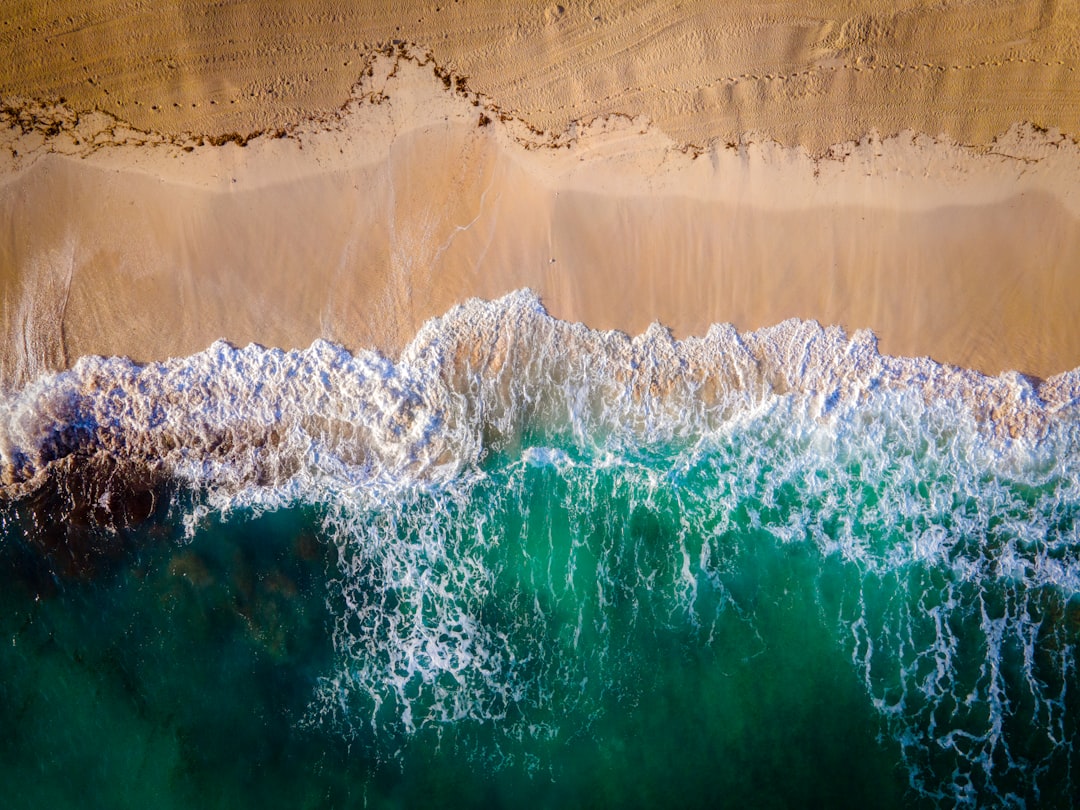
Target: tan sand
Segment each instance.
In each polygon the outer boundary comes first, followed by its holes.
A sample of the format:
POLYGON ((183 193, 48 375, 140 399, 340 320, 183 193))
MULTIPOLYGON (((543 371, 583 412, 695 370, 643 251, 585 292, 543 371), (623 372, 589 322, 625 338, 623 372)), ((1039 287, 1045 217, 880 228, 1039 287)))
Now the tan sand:
POLYGON ((490 297, 531 285, 556 316, 636 333, 657 319, 685 336, 726 320, 745 330, 800 316, 877 332, 886 353, 920 355, 992 372, 1013 368, 1043 377, 1080 365, 1080 329, 1073 316, 1080 287, 1080 148, 1057 128, 1080 133, 1075 4, 1013 4, 994 13, 967 3, 884 11, 885 4, 797 4, 673 12, 645 3, 525 11, 454 4, 409 15, 313 5, 303 12, 257 3, 222 4, 198 16, 179 4, 150 20, 138 4, 88 3, 71 12, 17 8, 0 28, 0 90, 9 124, 0 148, 0 384, 15 385, 85 354, 124 354, 143 361, 197 351, 217 338, 291 347, 322 337, 396 353, 426 319, 471 295, 490 297), (372 57, 369 46, 394 36, 429 42, 436 56, 372 57), (59 108, 28 102, 62 96, 59 108), (349 104, 347 84, 365 73, 349 104))
POLYGON ((504 108, 544 130, 561 131, 574 121, 611 113, 646 116, 676 141, 704 145, 715 138, 734 141, 749 130, 816 152, 875 130, 885 136, 908 129, 984 145, 1019 120, 1080 134, 1080 4, 1075 0, 941 0, 790 0, 768 3, 692 0, 676 3, 635 0, 543 3, 536 0, 399 0, 379 2, 236 0, 208 3, 191 0, 58 0, 7 3, 0 26, 0 98, 64 97, 78 111, 100 108, 140 129, 172 133, 245 133, 292 124, 307 116, 335 111, 346 99, 370 48, 400 39, 429 48, 440 63, 504 108))

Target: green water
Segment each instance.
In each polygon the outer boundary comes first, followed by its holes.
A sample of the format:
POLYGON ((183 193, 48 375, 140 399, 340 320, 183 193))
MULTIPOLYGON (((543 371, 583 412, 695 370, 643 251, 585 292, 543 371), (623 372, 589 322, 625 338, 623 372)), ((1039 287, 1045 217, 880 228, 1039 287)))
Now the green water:
POLYGON ((133 529, 73 524, 60 508, 54 522, 22 503, 6 506, 0 550, 0 759, 5 807, 397 807, 434 806, 615 807, 860 807, 988 805, 1067 806, 1074 797, 1078 719, 1075 658, 1080 602, 1068 583, 1076 568, 1075 483, 1054 470, 1022 476, 984 469, 947 429, 911 441, 907 426, 878 428, 871 442, 785 428, 782 419, 691 446, 609 452, 553 436, 524 436, 523 447, 490 456, 455 485, 403 487, 377 501, 336 491, 264 515, 245 509, 204 517, 190 538, 179 527, 201 497, 180 491, 166 508, 133 529))

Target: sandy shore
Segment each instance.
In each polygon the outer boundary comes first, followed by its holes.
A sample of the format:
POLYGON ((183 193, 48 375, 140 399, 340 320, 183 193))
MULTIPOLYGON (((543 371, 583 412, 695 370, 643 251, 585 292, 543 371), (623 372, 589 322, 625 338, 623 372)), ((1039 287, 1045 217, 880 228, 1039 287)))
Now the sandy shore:
MULTIPOLYGON (((581 10, 548 11, 536 31, 527 26, 484 59, 478 41, 495 42, 512 11, 473 18, 469 36, 425 22, 435 56, 417 46, 374 57, 364 43, 387 35, 391 16, 371 11, 342 67, 293 97, 266 88, 230 99, 207 53, 288 87, 301 55, 318 74, 317 31, 271 21, 300 40, 295 53, 285 48, 276 74, 253 55, 230 57, 217 28, 190 32, 191 52, 160 76, 146 53, 163 53, 157 32, 124 49, 99 43, 123 18, 57 34, 20 68, 5 65, 0 91, 8 103, 0 153, 0 381, 11 386, 86 354, 121 354, 144 360, 196 352, 217 338, 294 348, 320 337, 395 354, 426 319, 471 296, 493 297, 522 286, 534 287, 556 316, 636 333, 657 319, 682 337, 726 320, 745 330, 796 316, 876 331, 885 353, 921 355, 990 372, 1014 368, 1042 378, 1080 365, 1080 271, 1080 147, 1060 130, 1079 132, 1075 49, 1059 39, 1076 13, 1010 17, 1009 26, 1030 25, 1025 42, 1007 46, 1005 24, 978 40, 944 24, 991 13, 959 9, 878 18, 864 8, 837 28, 833 17, 744 16, 725 43, 758 43, 745 62, 786 53, 793 63, 817 53, 819 75, 844 70, 857 78, 823 80, 822 89, 778 101, 768 80, 736 80, 727 96, 702 104, 662 89, 663 64, 684 64, 679 81, 719 71, 671 50, 677 41, 703 53, 730 12, 692 11, 645 31, 630 24, 647 12, 643 3, 592 51, 577 29, 540 48, 549 27, 570 26, 581 10), (898 52, 960 54, 968 42, 972 59, 1018 52, 995 65, 948 70, 925 87, 916 68, 874 72, 898 52), (53 64, 74 43, 97 59, 90 84, 53 64), (627 59, 655 80, 652 91, 623 87, 627 59), (579 61, 563 75, 551 66, 570 52, 579 61), (943 26, 930 45, 915 37, 937 21, 943 26), (993 86, 996 101, 981 115, 979 94, 993 86), (340 76, 363 80, 339 97, 340 76), (823 42, 834 42, 835 58, 818 54, 823 42), (62 97, 66 102, 42 105, 26 99, 62 97)), ((24 48, 48 35, 14 37, 15 14, 2 35, 24 48)), ((613 25, 607 5, 594 4, 602 25, 613 25)))
POLYGON ((787 145, 801 145, 817 153, 875 130, 885 137, 907 129, 983 145, 1021 120, 1080 134, 1080 9, 1076 1, 1013 0, 991 3, 912 0, 789 0, 769 3, 623 0, 540 2, 536 0, 361 0, 306 0, 302 3, 232 0, 208 4, 182 0, 57 0, 47 3, 14 3, 0 22, 0 98, 66 98, 77 110, 100 109, 138 128, 169 133, 244 133, 294 124, 302 118, 334 112, 348 96, 371 48, 398 40, 418 43, 471 87, 540 129, 560 132, 573 122, 611 113, 647 116, 676 142, 703 145, 757 131, 787 145))

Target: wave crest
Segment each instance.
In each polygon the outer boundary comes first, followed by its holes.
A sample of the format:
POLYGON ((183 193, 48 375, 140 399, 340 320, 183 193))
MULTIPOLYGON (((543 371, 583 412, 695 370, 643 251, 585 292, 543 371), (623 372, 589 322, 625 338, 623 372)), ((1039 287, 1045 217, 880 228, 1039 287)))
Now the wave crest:
POLYGON ((519 443, 523 432, 538 427, 571 435, 578 444, 616 446, 694 441, 784 395, 796 398, 810 419, 830 419, 879 390, 913 390, 928 402, 950 398, 1000 438, 1040 439, 1061 410, 1073 411, 1080 395, 1076 372, 1053 379, 1039 389, 1015 372, 995 378, 922 360, 881 356, 873 335, 795 320, 741 335, 731 325, 713 326, 706 336, 678 341, 656 324, 634 339, 620 332, 600 332, 550 317, 534 293, 524 290, 490 303, 474 299, 427 323, 396 363, 370 351, 351 352, 321 340, 298 352, 220 342, 191 357, 141 365, 122 358, 83 357, 68 371, 47 375, 0 402, 0 491, 12 497, 36 488, 52 466, 64 458, 106 456, 140 464, 201 488, 236 494, 256 488, 263 498, 287 498, 317 482, 346 487, 440 482, 457 475, 492 451, 519 443))

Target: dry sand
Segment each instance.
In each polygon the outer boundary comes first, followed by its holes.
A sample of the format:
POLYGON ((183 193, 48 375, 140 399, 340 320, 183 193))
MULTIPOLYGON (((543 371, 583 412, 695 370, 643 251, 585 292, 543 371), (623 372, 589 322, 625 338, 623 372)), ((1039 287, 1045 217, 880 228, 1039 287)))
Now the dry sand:
POLYGON ((1020 120, 1080 133, 1080 14, 1076 0, 790 0, 768 3, 697 0, 676 3, 639 0, 545 3, 534 0, 395 0, 391 2, 228 0, 221 2, 122 0, 7 2, 0 28, 0 98, 66 97, 77 110, 100 108, 140 129, 164 132, 241 133, 290 125, 309 115, 335 111, 347 97, 371 48, 400 38, 430 49, 441 66, 467 78, 470 86, 542 130, 563 131, 571 122, 611 113, 646 115, 675 141, 704 145, 716 138, 734 140, 749 130, 816 152, 875 130, 886 136, 907 129, 985 144, 1020 120))
POLYGON ((0 91, 7 125, 0 146, 0 384, 15 385, 90 352, 148 360, 197 351, 217 338, 291 347, 322 337, 396 353, 426 319, 471 295, 490 297, 531 285, 556 316, 636 333, 657 319, 681 335, 701 333, 715 320, 750 329, 795 316, 877 331, 883 352, 918 355, 992 372, 1012 368, 1043 377, 1080 365, 1080 150, 1070 135, 1080 132, 1078 3, 971 4, 797 3, 669 8, 666 4, 492 5, 451 3, 396 10, 328 4, 224 3, 196 12, 192 3, 26 3, 8 12, 0 29, 0 91), (378 53, 393 38, 423 43, 378 53))

